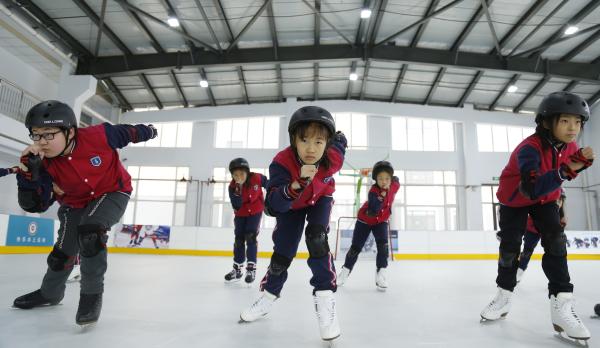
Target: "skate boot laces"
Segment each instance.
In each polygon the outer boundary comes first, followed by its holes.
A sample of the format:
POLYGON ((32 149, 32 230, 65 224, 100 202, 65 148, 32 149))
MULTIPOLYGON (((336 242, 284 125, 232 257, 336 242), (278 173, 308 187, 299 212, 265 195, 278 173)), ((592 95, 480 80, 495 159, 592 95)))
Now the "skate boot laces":
POLYGON ((562 301, 558 301, 557 305, 561 318, 567 323, 571 326, 577 326, 582 324, 581 319, 577 315, 574 308, 575 300, 573 299, 566 299, 562 301))

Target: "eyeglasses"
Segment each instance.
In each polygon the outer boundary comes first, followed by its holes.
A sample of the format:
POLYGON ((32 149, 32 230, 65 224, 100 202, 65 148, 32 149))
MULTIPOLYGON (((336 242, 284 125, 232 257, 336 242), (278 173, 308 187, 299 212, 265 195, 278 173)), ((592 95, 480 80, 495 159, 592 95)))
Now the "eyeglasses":
POLYGON ((62 132, 62 130, 60 130, 55 132, 49 133, 33 134, 29 134, 30 139, 31 139, 34 141, 39 141, 43 138, 46 140, 53 140, 55 137, 55 135, 62 132))

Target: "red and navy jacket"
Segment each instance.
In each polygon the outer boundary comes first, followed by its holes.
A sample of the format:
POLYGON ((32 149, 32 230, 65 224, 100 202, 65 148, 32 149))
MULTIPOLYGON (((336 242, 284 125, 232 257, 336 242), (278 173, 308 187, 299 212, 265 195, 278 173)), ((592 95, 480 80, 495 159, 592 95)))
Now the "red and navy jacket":
POLYGON ((296 155, 295 151, 290 147, 288 147, 277 154, 274 159, 269 168, 270 177, 267 189, 267 200, 270 210, 275 213, 284 213, 290 210, 297 210, 312 206, 323 196, 331 196, 335 190, 335 182, 333 175, 341 169, 343 164, 346 144, 341 140, 335 140, 327 150, 327 154, 330 165, 328 169, 323 166, 319 166, 315 175, 311 181, 307 183, 300 176, 301 169, 302 165, 296 155), (297 191, 292 189, 291 185, 295 180, 305 188, 297 191))
POLYGON ((262 188, 266 189, 268 181, 266 176, 262 175, 262 174, 250 172, 247 182, 241 185, 236 184, 234 180, 231 181, 229 185, 229 197, 236 217, 245 217, 262 213, 264 209, 264 200, 262 188))
POLYGON ((560 188, 563 181, 568 178, 562 175, 561 166, 570 162, 569 157, 579 151, 576 142, 565 144, 558 148, 545 139, 541 139, 539 135, 534 134, 523 140, 512 153, 508 163, 501 173, 498 190, 496 195, 501 204, 512 207, 521 207, 554 202, 560 198, 561 193, 560 188), (542 141, 547 142, 543 147, 542 141))
POLYGON ((40 180, 34 182, 27 180, 23 175, 17 174, 18 188, 26 190, 37 190, 41 199, 39 211, 44 211, 53 203, 52 190, 53 181, 66 193, 61 196, 60 203, 73 208, 83 208, 91 201, 109 192, 122 192, 128 194, 132 192, 131 178, 121 163, 116 149, 122 148, 131 143, 143 142, 151 139, 153 132, 151 128, 145 125, 111 125, 105 122, 104 124, 78 129, 75 138, 75 144, 71 153, 50 159, 43 158, 43 167, 40 171, 40 180))
POLYGON ((380 223, 388 222, 390 216, 392 212, 392 206, 395 196, 399 189, 400 185, 398 177, 394 176, 390 187, 385 196, 382 196, 382 192, 387 191, 382 189, 376 184, 372 185, 368 195, 368 199, 359 210, 358 215, 358 220, 369 225, 376 225, 380 223))

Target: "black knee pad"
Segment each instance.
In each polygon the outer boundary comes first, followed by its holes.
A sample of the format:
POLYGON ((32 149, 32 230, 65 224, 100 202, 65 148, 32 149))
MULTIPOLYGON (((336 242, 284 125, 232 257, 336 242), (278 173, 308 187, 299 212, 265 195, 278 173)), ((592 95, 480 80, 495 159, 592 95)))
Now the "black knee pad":
POLYGON ((50 254, 48 255, 47 262, 49 268, 53 271, 61 271, 66 270, 72 268, 75 262, 75 256, 69 256, 60 250, 54 247, 50 254))
POLYGON ((514 267, 514 266, 517 261, 518 253, 512 252, 502 251, 501 249, 498 262, 500 267, 511 268, 509 267, 514 267))
POLYGON ((235 236, 234 247, 244 247, 244 244, 245 240, 244 236, 238 235, 235 236))
POLYGON ((106 233, 106 229, 104 226, 96 224, 78 225, 78 238, 81 256, 86 257, 92 257, 97 255, 101 251, 106 249, 106 243, 108 239, 108 235, 106 233))
POLYGON ((276 252, 275 251, 272 255, 271 260, 269 267, 269 272, 274 275, 278 276, 282 274, 285 270, 287 270, 290 265, 292 260, 276 252))
POLYGON ((360 248, 354 245, 351 245, 350 250, 349 248, 347 256, 352 258, 357 257, 360 253, 362 248, 360 248))
POLYGON ((313 224, 309 224, 306 228, 306 242, 310 257, 319 258, 326 256, 330 251, 328 243, 327 232, 326 226, 322 225, 313 224))
POLYGON ((245 235, 245 240, 248 245, 252 244, 256 244, 257 242, 257 232, 250 232, 245 235))
POLYGON ((550 254, 548 255, 563 257, 567 255, 566 242, 566 236, 564 233, 560 233, 559 235, 549 236, 544 244, 545 253, 550 254))
POLYGON ((383 254, 387 256, 389 255, 389 245, 387 241, 385 240, 381 241, 377 241, 377 252, 383 254))
POLYGON ((532 257, 533 251, 534 250, 522 250, 524 251, 520 254, 520 258, 524 258, 529 259, 532 257))

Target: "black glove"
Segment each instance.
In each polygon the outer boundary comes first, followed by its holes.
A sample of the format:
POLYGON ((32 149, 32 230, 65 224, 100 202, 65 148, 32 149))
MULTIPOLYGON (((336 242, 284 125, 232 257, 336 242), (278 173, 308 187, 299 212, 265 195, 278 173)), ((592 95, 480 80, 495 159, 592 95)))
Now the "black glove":
POLYGON ((337 131, 334 137, 334 141, 338 142, 343 145, 344 148, 347 148, 347 140, 343 132, 339 131, 337 131))
POLYGON ((42 165, 42 159, 37 155, 30 154, 22 156, 21 155, 20 162, 29 170, 25 171, 19 168, 18 173, 24 176, 27 180, 32 181, 38 181, 39 177, 40 169, 42 165))
POLYGON ((158 136, 158 132, 156 128, 151 124, 148 125, 148 126, 151 130, 152 131, 152 135, 151 135, 150 139, 153 139, 157 137, 158 136))

